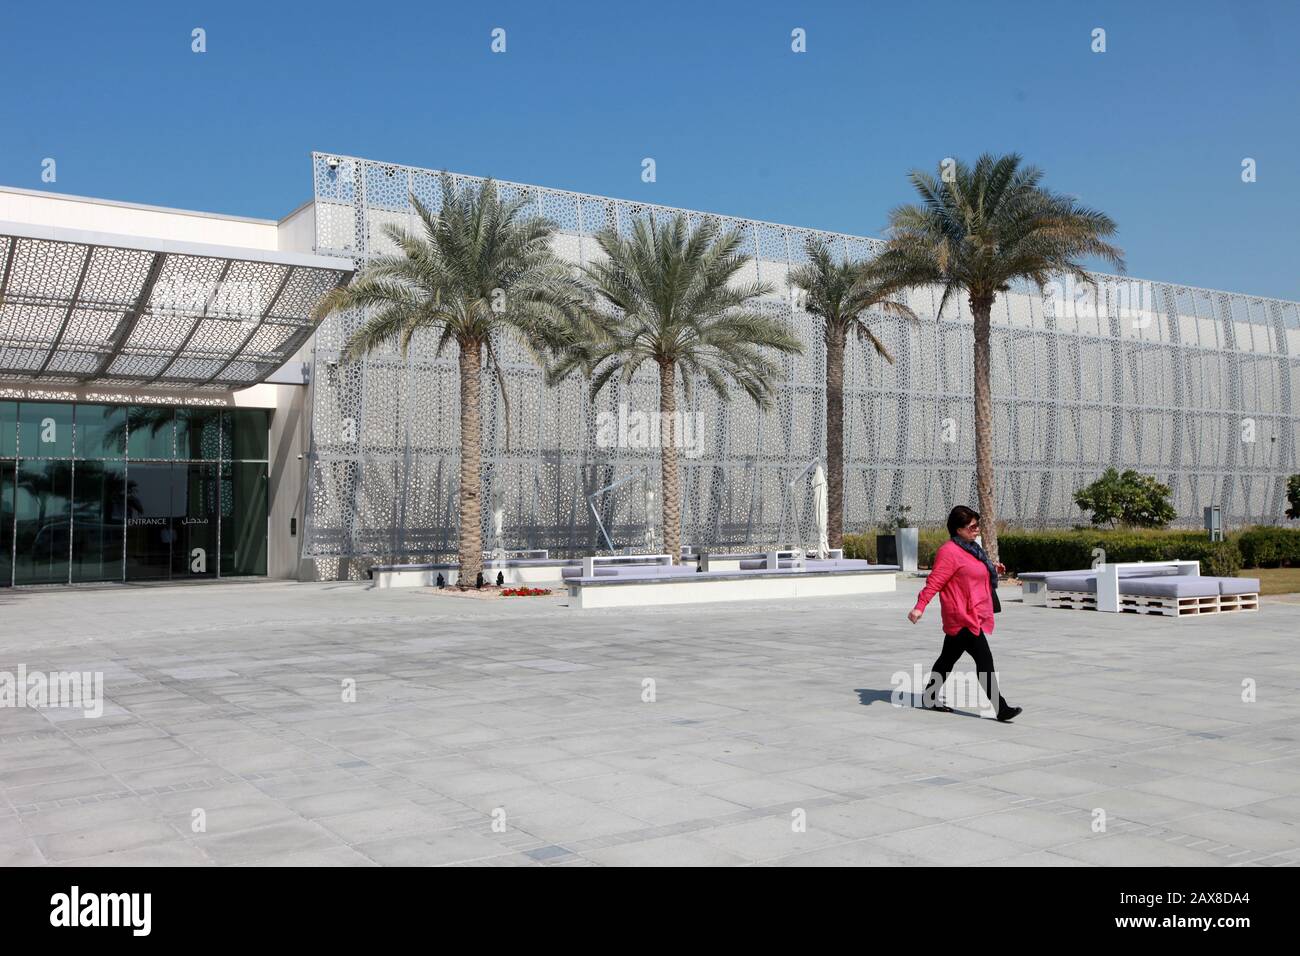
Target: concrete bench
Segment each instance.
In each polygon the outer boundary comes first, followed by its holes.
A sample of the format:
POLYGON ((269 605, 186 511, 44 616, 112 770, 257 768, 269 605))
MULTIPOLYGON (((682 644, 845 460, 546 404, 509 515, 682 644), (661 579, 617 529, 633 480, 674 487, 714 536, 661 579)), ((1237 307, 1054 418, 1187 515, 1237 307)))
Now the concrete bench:
POLYGON ((869 566, 863 567, 811 567, 770 570, 765 568, 729 571, 693 571, 686 574, 674 574, 663 568, 628 569, 628 573, 616 575, 597 574, 566 579, 571 606, 579 609, 698 603, 740 600, 763 600, 818 596, 843 596, 892 591, 896 589, 895 566, 869 566))
MULTIPOLYGON (((769 556, 769 552, 725 553, 706 553, 698 555, 698 562, 705 571, 731 571, 765 566, 769 556)), ((792 564, 798 555, 798 551, 791 549, 784 549, 775 551, 778 559, 792 564)), ((843 549, 829 549, 828 559, 843 559, 843 549)), ((815 552, 805 552, 804 561, 816 560, 815 552)))
MULTIPOLYGON (((853 559, 822 559, 808 558, 800 565, 792 559, 778 559, 777 569, 787 569, 801 566, 807 568, 833 568, 838 567, 848 569, 887 568, 898 571, 898 565, 874 565, 865 560, 853 559)), ((766 559, 746 559, 739 562, 739 567, 735 570, 755 570, 766 569, 768 565, 766 559)))
POLYGON ((453 566, 430 563, 374 565, 370 567, 366 573, 379 589, 428 586, 432 575, 439 570, 453 566))
POLYGON ((562 578, 566 580, 588 577, 625 577, 691 575, 698 573, 695 565, 638 565, 630 564, 611 566, 594 566, 591 574, 585 574, 583 566, 576 565, 562 569, 562 578))
MULTIPOLYGON (((501 575, 504 584, 514 586, 554 586, 562 583, 561 571, 570 566, 579 570, 578 562, 573 560, 523 557, 500 560, 483 560, 483 575, 486 583, 496 584, 497 574, 501 575)), ((440 575, 446 587, 458 584, 460 566, 455 563, 408 563, 370 566, 367 573, 377 589, 435 586, 440 575)))

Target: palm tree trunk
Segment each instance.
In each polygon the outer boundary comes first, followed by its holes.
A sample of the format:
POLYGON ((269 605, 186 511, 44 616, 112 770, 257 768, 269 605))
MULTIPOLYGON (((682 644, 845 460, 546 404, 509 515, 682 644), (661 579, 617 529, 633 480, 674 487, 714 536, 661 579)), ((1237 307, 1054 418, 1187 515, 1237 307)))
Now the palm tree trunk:
POLYGON ((680 564, 681 544, 680 526, 681 522, 680 484, 675 419, 676 406, 675 395, 675 368, 673 362, 666 362, 660 365, 661 474, 662 494, 661 520, 665 554, 670 555, 673 564, 680 564))
POLYGON ((982 544, 992 562, 998 562, 997 519, 995 508, 993 457, 993 412, 991 395, 990 370, 991 310, 994 298, 993 294, 982 295, 970 294, 969 301, 974 320, 974 393, 976 481, 982 544))
POLYGON ((828 328, 825 336, 826 358, 825 408, 826 412, 827 496, 828 518, 828 543, 831 549, 843 548, 844 428, 844 415, 843 406, 845 331, 828 328))
POLYGON ((481 365, 480 342, 460 342, 459 347, 460 424, 460 464, 458 498, 458 558, 460 567, 458 586, 463 589, 475 586, 478 574, 482 571, 481 492, 481 390, 480 371, 481 365))

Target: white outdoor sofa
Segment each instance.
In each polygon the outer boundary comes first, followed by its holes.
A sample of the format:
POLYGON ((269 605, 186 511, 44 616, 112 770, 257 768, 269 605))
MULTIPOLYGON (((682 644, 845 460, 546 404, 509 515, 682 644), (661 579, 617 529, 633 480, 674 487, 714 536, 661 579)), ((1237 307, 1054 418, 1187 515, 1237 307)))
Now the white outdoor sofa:
POLYGON ((1198 561, 1163 561, 1159 562, 1124 562, 1104 564, 1095 569, 1023 573, 1019 575, 1026 604, 1058 608, 1161 615, 1180 618, 1215 613, 1258 610, 1260 580, 1252 578, 1201 576, 1198 561))

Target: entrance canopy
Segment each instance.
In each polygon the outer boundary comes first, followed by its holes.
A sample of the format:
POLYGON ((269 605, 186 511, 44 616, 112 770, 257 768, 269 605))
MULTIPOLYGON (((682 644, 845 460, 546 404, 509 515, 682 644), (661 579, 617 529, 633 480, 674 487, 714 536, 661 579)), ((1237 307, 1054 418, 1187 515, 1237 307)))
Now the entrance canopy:
POLYGON ((0 382, 60 385, 89 384, 197 389, 240 389, 259 383, 290 359, 315 330, 314 310, 325 293, 347 281, 354 268, 350 260, 311 254, 200 244, 0 221, 0 382))

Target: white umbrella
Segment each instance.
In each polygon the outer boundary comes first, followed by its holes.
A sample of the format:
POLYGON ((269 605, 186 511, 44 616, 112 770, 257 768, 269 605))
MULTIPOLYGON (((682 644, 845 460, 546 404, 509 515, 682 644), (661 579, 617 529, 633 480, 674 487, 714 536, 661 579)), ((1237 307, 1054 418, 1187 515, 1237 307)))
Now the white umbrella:
POLYGON ((493 528, 493 557, 499 560, 504 559, 505 555, 504 546, 504 496, 499 492, 494 495, 492 518, 493 528))
POLYGON ((645 493, 646 525, 645 524, 644 547, 647 554, 655 554, 656 546, 656 538, 654 522, 655 493, 653 489, 646 488, 645 493))
POLYGON ((813 495, 815 528, 817 539, 816 551, 818 559, 825 560, 829 553, 828 530, 828 489, 826 476, 822 467, 819 463, 814 472, 812 489, 813 495))

